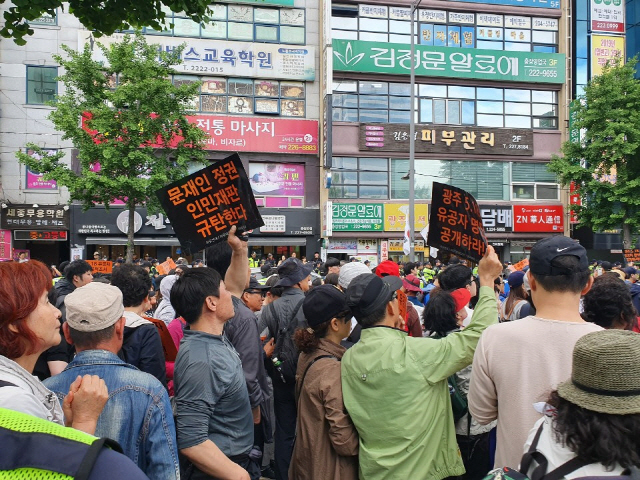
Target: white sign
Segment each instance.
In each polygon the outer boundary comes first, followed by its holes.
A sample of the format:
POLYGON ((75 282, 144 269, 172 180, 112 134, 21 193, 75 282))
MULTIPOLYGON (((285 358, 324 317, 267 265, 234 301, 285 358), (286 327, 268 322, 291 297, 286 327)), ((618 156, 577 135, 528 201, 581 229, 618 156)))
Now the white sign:
POLYGON ((447 12, 439 10, 419 10, 419 21, 434 23, 447 23, 447 12))
POLYGON ((359 7, 359 16, 362 17, 377 18, 381 18, 386 19, 388 16, 388 7, 379 5, 364 5, 360 4, 359 7))
MULTIPOLYGON (((155 36, 145 36, 146 41, 152 45, 158 45, 158 50, 171 51, 183 44, 187 44, 182 53, 182 62, 174 67, 177 73, 196 75, 216 75, 297 80, 315 80, 315 47, 202 39, 155 36)), ((90 31, 80 31, 78 35, 78 48, 81 52, 88 43, 91 47, 93 52, 92 59, 105 62, 105 57, 96 43, 100 43, 105 46, 120 42, 126 34, 116 34, 95 39, 90 31)))
POLYGON ((466 24, 475 24, 475 15, 476 14, 472 13, 449 12, 449 22, 453 23, 466 24))
POLYGON ((503 15, 484 14, 480 13, 477 16, 477 26, 484 26, 503 27, 503 15))
POLYGON ((380 257, 381 261, 385 261, 388 260, 389 248, 388 241, 386 240, 382 240, 381 243, 380 253, 380 257))
POLYGON ((559 27, 559 20, 555 18, 551 18, 533 17, 532 22, 533 29, 537 30, 558 31, 559 27))
POLYGON ((504 26, 508 28, 514 28, 527 29, 531 28, 531 17, 516 16, 504 15, 504 26))
POLYGON ((625 3, 621 0, 591 0, 591 28, 592 32, 614 33, 625 34, 625 3))
MULTIPOLYGON (((127 234, 129 227, 129 210, 124 210, 117 216, 116 223, 117 227, 122 233, 127 234)), ((143 220, 141 216, 138 212, 134 212, 134 233, 136 233, 142 228, 143 224, 143 220)))
POLYGON ((377 254, 378 243, 378 239, 358 239, 357 250, 358 253, 369 253, 373 252, 377 254))
POLYGON ((389 18, 393 20, 410 20, 411 14, 411 9, 402 7, 390 7, 389 14, 389 18))
POLYGON ((261 233, 282 233, 286 232, 286 215, 261 215, 265 225, 259 228, 261 233))

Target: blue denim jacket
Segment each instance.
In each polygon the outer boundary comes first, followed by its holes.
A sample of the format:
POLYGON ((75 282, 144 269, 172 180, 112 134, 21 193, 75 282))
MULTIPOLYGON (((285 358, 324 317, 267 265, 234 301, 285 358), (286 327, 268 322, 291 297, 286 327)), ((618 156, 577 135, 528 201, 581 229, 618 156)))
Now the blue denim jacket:
POLYGON ((116 354, 103 350, 87 350, 79 353, 63 372, 46 380, 45 385, 57 395, 61 402, 67 393, 72 382, 80 375, 97 375, 105 381, 109 392, 109 398, 99 418, 95 434, 99 437, 107 437, 118 442, 127 456, 152 480, 180 479, 175 427, 168 395, 166 390, 156 378, 122 361, 116 354))

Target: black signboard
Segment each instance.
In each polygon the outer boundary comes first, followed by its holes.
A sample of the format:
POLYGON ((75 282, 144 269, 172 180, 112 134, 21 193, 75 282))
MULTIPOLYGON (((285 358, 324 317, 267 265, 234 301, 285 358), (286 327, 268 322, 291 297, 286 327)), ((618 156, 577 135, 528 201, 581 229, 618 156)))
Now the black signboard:
POLYGON ((236 225, 240 233, 260 227, 264 225, 258 210, 246 172, 238 155, 234 154, 157 191, 158 198, 165 211, 182 246, 188 252, 197 252, 211 245, 225 240, 232 226, 236 225))
POLYGON ((640 250, 638 249, 623 249, 623 254, 625 258, 628 263, 640 263, 640 250))
POLYGON ((496 232, 501 233, 508 233, 513 231, 513 215, 511 206, 485 205, 480 205, 479 208, 484 228, 486 233, 492 233, 496 232))
POLYGON ((69 229, 69 207, 61 205, 45 205, 41 206, 34 204, 25 204, 17 205, 11 204, 2 209, 1 220, 1 225, 2 229, 15 230, 54 230, 69 229))
POLYGON ((433 182, 432 193, 431 214, 429 220, 428 246, 439 248, 449 251, 460 257, 477 262, 484 256, 487 248, 487 241, 478 205, 474 197, 462 189, 449 185, 433 182))

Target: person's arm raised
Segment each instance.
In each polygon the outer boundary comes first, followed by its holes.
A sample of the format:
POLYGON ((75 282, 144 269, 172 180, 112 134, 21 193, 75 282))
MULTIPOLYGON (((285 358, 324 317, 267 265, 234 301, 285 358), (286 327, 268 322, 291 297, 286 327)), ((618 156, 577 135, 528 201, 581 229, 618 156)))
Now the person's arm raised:
POLYGON ((240 298, 247 284, 249 268, 248 265, 248 245, 246 241, 241 240, 236 234, 237 227, 234 225, 229 232, 229 236, 227 241, 232 250, 232 255, 231 262, 224 279, 226 289, 233 295, 240 298))

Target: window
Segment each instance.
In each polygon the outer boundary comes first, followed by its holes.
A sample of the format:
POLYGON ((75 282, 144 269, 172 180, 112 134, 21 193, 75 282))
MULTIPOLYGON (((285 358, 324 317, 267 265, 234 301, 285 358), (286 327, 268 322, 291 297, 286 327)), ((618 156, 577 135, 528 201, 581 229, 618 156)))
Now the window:
POLYGON ((172 80, 176 85, 186 82, 201 81, 200 94, 192 100, 191 110, 206 113, 214 113, 240 115, 262 114, 269 115, 278 115, 286 117, 306 117, 306 86, 305 82, 285 81, 279 81, 268 79, 257 79, 210 77, 200 77, 175 75, 172 80))
POLYGON ((228 5, 216 3, 209 6, 213 11, 211 22, 204 24, 200 24, 178 14, 166 10, 166 28, 160 31, 147 27, 142 30, 144 34, 197 38, 210 38, 228 40, 304 45, 306 41, 306 13, 305 9, 271 8, 256 7, 244 5, 228 5))
POLYGON ((57 93, 57 67, 27 66, 27 104, 37 105, 41 105, 54 100, 57 93))
POLYGON ((559 200, 559 188, 555 174, 547 170, 547 164, 532 163, 514 162, 512 170, 512 200, 559 200))
POLYGON ((329 193, 329 198, 351 198, 374 199, 389 199, 388 158, 365 158, 343 157, 333 157, 332 178, 332 183, 329 193))

